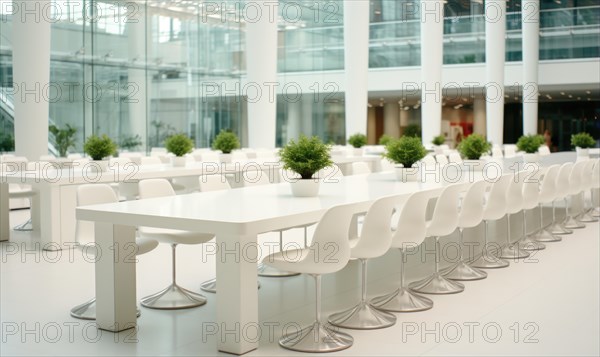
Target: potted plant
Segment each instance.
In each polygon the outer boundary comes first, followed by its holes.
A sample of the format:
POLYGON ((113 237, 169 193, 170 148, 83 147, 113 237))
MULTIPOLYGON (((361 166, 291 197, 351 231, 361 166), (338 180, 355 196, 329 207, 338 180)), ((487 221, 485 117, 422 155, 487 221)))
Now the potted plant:
POLYGON ((189 153, 193 150, 194 144, 190 138, 186 135, 182 133, 172 135, 165 139, 165 147, 167 151, 175 155, 174 157, 171 157, 172 166, 177 167, 183 167, 186 163, 186 159, 185 155, 189 153))
POLYGON ((55 125, 49 125, 49 132, 54 135, 56 148, 58 151, 60 157, 66 157, 69 149, 70 148, 75 146, 75 139, 74 137, 78 129, 72 128, 69 124, 65 124, 66 129, 60 129, 55 125))
POLYGON ((403 182, 412 181, 416 181, 420 179, 420 172, 418 162, 425 157, 426 153, 427 153, 419 137, 411 136, 404 136, 399 139, 393 140, 386 145, 386 152, 384 156, 397 164, 396 169, 396 176, 398 180, 403 182))
POLYGON ((354 147, 354 156, 362 156, 363 154, 363 146, 367 144, 367 139, 366 135, 359 133, 358 133, 351 135, 348 139, 348 143, 354 147))
POLYGON ((383 134, 379 139, 378 144, 384 146, 385 146, 394 139, 391 135, 385 134, 383 134))
POLYGON ((530 163, 538 161, 538 153, 539 148, 544 142, 543 136, 539 135, 522 135, 518 140, 516 144, 517 149, 524 152, 523 158, 524 162, 528 162, 530 163))
POLYGON ((119 147, 125 150, 132 150, 142 145, 143 144, 141 136, 138 134, 134 135, 124 136, 119 145, 119 147))
POLYGON ((320 170, 333 164, 330 154, 330 146, 323 143, 318 137, 314 136, 311 138, 301 135, 298 141, 291 140, 281 149, 279 154, 285 170, 290 170, 298 174, 300 178, 290 183, 293 195, 299 197, 312 197, 317 196, 319 189, 319 180, 312 177, 320 170))
POLYGON ((577 152, 577 155, 581 157, 589 157, 589 148, 593 148, 596 144, 596 143, 592 136, 586 132, 582 132, 577 134, 573 134, 571 137, 571 145, 575 147, 577 152))
POLYGON ((0 133, 0 153, 7 152, 11 152, 15 150, 15 145, 14 138, 12 134, 6 134, 0 133))
POLYGON ((226 163, 231 162, 231 152, 235 149, 240 148, 240 142, 236 134, 230 131, 222 130, 215 138, 211 147, 215 150, 219 150, 223 153, 220 157, 220 161, 226 163))
POLYGON ((93 135, 87 138, 86 142, 84 144, 84 152, 90 156, 95 164, 93 167, 98 171, 106 171, 108 167, 108 160, 103 160, 110 156, 115 154, 117 149, 117 145, 105 134, 101 136, 93 135))
POLYGON ((432 141, 432 144, 436 146, 439 146, 444 144, 445 142, 445 137, 443 135, 439 135, 435 137, 434 137, 432 141))
POLYGON ((488 153, 491 148, 491 144, 486 140, 484 136, 477 134, 472 134, 462 140, 458 147, 459 152, 461 153, 464 158, 466 158, 465 163, 473 165, 474 169, 479 170, 483 170, 483 163, 480 159, 482 155, 488 153))
POLYGON ((421 128, 419 125, 415 124, 409 124, 404 128, 402 136, 421 137, 421 128))

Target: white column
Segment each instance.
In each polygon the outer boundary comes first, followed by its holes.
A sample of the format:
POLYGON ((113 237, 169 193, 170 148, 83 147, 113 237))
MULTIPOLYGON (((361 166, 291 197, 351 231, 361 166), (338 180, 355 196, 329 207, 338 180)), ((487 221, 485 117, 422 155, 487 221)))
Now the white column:
MULTIPOLYGON (((385 133, 394 137, 399 137, 400 131, 400 110, 399 105, 396 101, 391 103, 386 103, 384 106, 384 133, 385 133)), ((377 140, 380 138, 376 138, 377 140)))
POLYGON ((473 110, 474 118, 474 123, 473 132, 482 135, 486 136, 486 101, 484 97, 476 97, 474 100, 473 110))
POLYGON ((246 19, 246 46, 247 82, 244 94, 248 93, 248 146, 252 148, 275 148, 276 124, 276 95, 273 90, 277 81, 277 43, 278 39, 277 22, 277 2, 272 0, 251 0, 252 6, 247 6, 245 11, 246 19), (256 88, 261 89, 258 95, 256 88))
POLYGON ((344 39, 345 71, 345 110, 346 138, 356 133, 367 134, 368 72, 369 46, 369 21, 370 1, 344 0, 344 39))
POLYGON ((429 144, 433 138, 441 133, 442 95, 441 87, 442 83, 443 47, 443 14, 444 0, 421 0, 421 23, 420 27, 421 33, 421 77, 422 81, 421 88, 422 139, 424 144, 429 144))
POLYGON ((522 38, 523 66, 523 131, 524 135, 537 133, 538 113, 538 74, 539 52, 539 20, 540 4, 539 0, 522 0, 522 38))
POLYGON ((485 90, 486 96, 486 121, 487 139, 494 144, 503 145, 504 99, 504 78, 505 56, 506 14, 506 0, 486 0, 485 4, 486 54, 486 86, 485 90))
POLYGON ((44 9, 49 7, 50 0, 28 0, 26 1, 14 1, 19 10, 13 15, 12 43, 13 47, 13 76, 16 87, 14 96, 15 130, 15 147, 17 155, 26 157, 30 160, 39 160, 40 155, 48 154, 48 129, 49 107, 50 69, 50 32, 51 24, 44 9))

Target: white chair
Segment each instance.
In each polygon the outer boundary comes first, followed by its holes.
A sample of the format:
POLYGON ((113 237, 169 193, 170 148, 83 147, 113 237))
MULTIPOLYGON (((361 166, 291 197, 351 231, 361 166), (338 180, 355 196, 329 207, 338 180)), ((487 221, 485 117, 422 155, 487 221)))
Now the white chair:
POLYGON ((492 157, 495 158, 503 158, 504 156, 501 148, 497 146, 493 146, 495 147, 492 147, 492 157))
POLYGON ((471 265, 477 268, 491 269, 489 268, 503 268, 509 266, 509 262, 496 256, 496 252, 490 252, 490 244, 488 244, 488 231, 489 221, 494 220, 498 220, 505 216, 507 210, 506 203, 506 196, 507 188, 514 175, 508 174, 500 177, 497 181, 493 183, 485 205, 483 211, 483 218, 485 226, 484 241, 483 251, 480 257, 472 262, 471 265))
POLYGON ((142 157, 140 160, 140 165, 144 166, 149 165, 160 165, 163 163, 162 162, 159 157, 155 156, 145 156, 147 157, 142 157))
POLYGON ((233 151, 231 154, 231 162, 234 163, 239 162, 243 162, 248 161, 248 156, 246 152, 241 151, 237 150, 239 151, 233 151))
POLYGON ((569 196, 570 196, 570 201, 567 196, 565 199, 566 217, 563 223, 563 226, 568 229, 577 229, 586 228, 585 224, 576 220, 575 217, 579 215, 572 212, 575 201, 579 198, 580 194, 585 189, 582 179, 582 175, 587 165, 589 160, 583 160, 575 163, 569 176, 569 183, 567 187, 569 196))
MULTIPOLYGON (((119 181, 117 185, 117 189, 118 195, 122 197, 126 200, 133 200, 137 198, 138 194, 138 182, 123 182, 119 181)), ((132 170, 136 164, 132 162, 129 157, 119 157, 117 158, 113 158, 109 160, 109 165, 112 171, 117 173, 132 172, 132 170)))
POLYGON ((83 155, 79 153, 72 153, 74 154, 69 154, 67 155, 67 159, 71 160, 82 159, 83 157, 83 155))
MULTIPOLYGON (((16 184, 12 183, 7 186, 9 186, 9 208, 16 207, 10 203, 16 199, 17 203, 16 208, 30 208, 31 211, 35 209, 32 204, 32 200, 38 193, 30 185, 18 183, 16 184), (23 203, 19 203, 20 200, 23 203)), ((9 156, 4 158, 0 172, 19 172, 23 171, 36 170, 35 163, 33 162, 28 162, 27 157, 9 156)), ((13 230, 18 231, 33 231, 32 219, 30 217, 28 220, 14 227, 13 230)))
POLYGON ((313 353, 339 351, 350 347, 353 343, 353 337, 321 321, 321 275, 334 273, 344 268, 350 258, 349 229, 353 214, 352 208, 343 205, 329 208, 318 223, 313 236, 313 243, 309 248, 275 253, 264 258, 262 263, 283 271, 293 271, 310 275, 315 279, 316 291, 316 319, 311 325, 283 336, 278 343, 283 347, 290 350, 313 353), (331 255, 331 247, 336 247, 335 254, 331 255))
MULTIPOLYGON (((114 190, 109 185, 103 184, 89 184, 78 186, 76 196, 77 206, 83 206, 119 202, 114 190)), ((79 248, 85 249, 86 254, 96 254, 95 247, 95 242, 94 223, 77 220, 76 223, 76 240, 79 248)), ((96 299, 94 298, 71 309, 70 316, 80 319, 91 320, 95 320, 96 316, 96 299)), ((136 255, 144 254, 152 250, 158 246, 158 242, 156 240, 141 238, 136 238, 136 255)), ((139 317, 140 313, 138 308, 137 314, 139 317)))
POLYGON ((440 248, 439 237, 449 235, 456 230, 458 223, 458 209, 459 195, 464 186, 461 184, 454 184, 446 187, 438 197, 431 220, 427 222, 427 226, 426 237, 435 237, 435 270, 432 275, 420 281, 414 282, 409 285, 410 289, 417 292, 428 294, 449 294, 462 292, 465 289, 463 284, 445 278, 441 273, 439 269, 439 258, 440 248))
POLYGON ((206 152, 204 152, 199 155, 200 157, 200 161, 210 163, 220 163, 220 156, 218 152, 210 151, 206 152))
POLYGON ((386 158, 382 158, 384 159, 381 159, 381 170, 384 171, 390 171, 394 170, 395 166, 393 162, 386 158))
POLYGON ((600 160, 594 160, 595 162, 592 175, 591 196, 591 207, 589 211, 592 217, 600 217, 600 160))
POLYGON ((449 154, 448 161, 451 163, 456 163, 460 164, 463 163, 462 157, 461 157, 459 153, 455 152, 449 154))
POLYGON ((577 220, 583 222, 596 222, 599 220, 597 218, 592 216, 591 214, 593 210, 593 202, 590 208, 586 207, 586 194, 589 190, 591 201, 593 195, 594 177, 595 169, 598 165, 598 160, 587 160, 587 164, 583 171, 581 176, 582 186, 581 200, 582 208, 582 212, 578 215, 577 220))
POLYGON ((435 167, 436 165, 436 161, 433 155, 426 155, 421 161, 423 164, 429 167, 435 167))
MULTIPOLYGON (((190 291, 179 286, 176 282, 176 248, 178 244, 200 244, 205 243, 214 238, 213 234, 202 233, 160 228, 146 227, 139 227, 140 236, 144 238, 153 239, 161 243, 170 244, 172 249, 172 282, 168 287, 157 293, 146 297, 141 300, 141 304, 146 307, 157 309, 181 309, 194 307, 202 305, 206 303, 206 299, 203 295, 190 291)), ((175 193, 170 183, 164 179, 150 179, 139 181, 139 188, 140 199, 145 199, 169 196, 174 196, 175 193)))
POLYGON ((335 164, 332 164, 332 165, 325 168, 317 172, 313 177, 323 180, 325 180, 325 182, 333 180, 337 178, 343 177, 344 175, 339 166, 335 164))
POLYGON ((487 277, 487 272, 470 266, 464 256, 463 245, 463 229, 477 227, 483 221, 483 209, 485 194, 488 184, 485 180, 473 182, 469 187, 461 202, 458 220, 459 240, 460 260, 441 272, 445 277, 452 280, 465 281, 479 280, 487 277))
POLYGON ((548 167, 543 175, 542 182, 539 189, 538 204, 540 216, 540 228, 534 238, 537 242, 557 242, 562 240, 562 238, 553 234, 552 231, 553 222, 557 219, 555 218, 554 201, 557 196, 557 177, 560 169, 560 165, 553 165, 548 167), (547 204, 552 203, 552 220, 550 224, 544 227, 543 214, 543 204, 547 204))
POLYGON ((370 304, 367 300, 367 263, 369 259, 380 257, 390 249, 392 237, 391 219, 394 208, 398 201, 398 196, 379 198, 372 204, 364 218, 362 230, 359 236, 351 240, 351 258, 360 260, 362 282, 361 297, 360 302, 349 309, 333 314, 329 318, 329 323, 339 327, 355 329, 375 329, 388 327, 396 324, 396 318, 393 314, 378 309, 370 304))
MULTIPOLYGON (((522 218, 523 232, 522 230, 523 237, 518 243, 520 248, 527 251, 541 250, 545 249, 545 245, 537 241, 535 238, 537 231, 532 232, 528 235, 527 228, 526 211, 536 208, 539 203, 540 192, 539 190, 541 175, 540 171, 536 170, 523 182, 522 197, 523 197, 522 204, 522 218)), ((540 216, 540 223, 542 222, 540 216)))
POLYGON ((435 157, 436 162, 441 166, 445 165, 449 163, 448 157, 444 154, 436 154, 435 157))
POLYGON ((371 170, 369 166, 366 162, 353 162, 352 165, 352 175, 367 174, 371 173, 371 170))
POLYGON ((538 149, 538 154, 541 156, 546 156, 551 154, 550 149, 545 145, 541 145, 538 149))
POLYGON ((516 145, 512 144, 508 144, 504 145, 504 157, 507 158, 512 158, 516 156, 516 145))
POLYGON ((371 300, 371 305, 386 311, 401 312, 414 312, 427 310, 433 308, 433 302, 428 298, 417 294, 413 292, 406 286, 405 282, 404 264, 405 260, 404 253, 405 249, 418 247, 423 243, 426 233, 426 212, 428 200, 428 194, 422 192, 418 192, 411 195, 404 204, 398 216, 397 225, 392 237, 391 247, 399 249, 400 255, 400 281, 399 288, 392 292, 375 298, 371 300))
POLYGON ((517 172, 509 184, 506 193, 506 218, 507 226, 507 245, 500 251, 500 258, 509 259, 521 259, 531 256, 528 252, 520 248, 518 243, 522 237, 513 242, 511 239, 511 226, 510 222, 511 214, 515 214, 523 210, 523 183, 526 177, 527 172, 517 172))
MULTIPOLYGON (((568 187, 570 183, 569 179, 571 172, 573 168, 573 163, 564 163, 560 168, 556 178, 555 191, 555 195, 554 199, 552 203, 553 221, 552 225, 550 228, 551 233, 555 235, 561 235, 572 234, 573 232, 572 230, 565 227, 564 223, 568 217, 568 213, 566 213, 565 218, 559 222, 556 218, 556 211, 555 200, 562 200, 566 202, 570 191, 568 187)), ((566 209, 568 212, 568 204, 566 209)))

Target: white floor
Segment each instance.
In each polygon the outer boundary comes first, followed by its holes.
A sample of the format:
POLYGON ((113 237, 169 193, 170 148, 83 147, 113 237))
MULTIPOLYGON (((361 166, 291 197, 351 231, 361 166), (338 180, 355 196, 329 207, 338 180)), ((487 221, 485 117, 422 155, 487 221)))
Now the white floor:
MULTIPOLYGON (((490 271, 487 280, 467 282, 465 293, 431 297, 436 306, 427 312, 398 315, 398 323, 391 328, 373 331, 348 331, 355 339, 352 348, 333 354, 350 356, 385 355, 502 355, 579 356, 600 354, 599 338, 600 334, 599 223, 590 223, 586 228, 575 232, 525 261, 513 262, 509 268, 490 271)), ((207 294, 209 303, 199 308, 176 311, 162 311, 143 308, 137 329, 115 334, 97 330, 93 322, 77 320, 69 316, 69 309, 94 295, 94 264, 85 261, 80 251, 52 253, 36 251, 33 234, 13 231, 10 243, 1 243, 0 321, 2 325, 0 351, 1 356, 24 355, 99 356, 216 355, 216 338, 211 332, 215 327, 215 295, 207 294)), ((259 293, 260 325, 246 329, 246 338, 253 338, 259 330, 261 334, 260 348, 247 356, 268 356, 301 355, 279 348, 277 341, 284 325, 294 331, 294 327, 312 322, 314 305, 314 287, 310 277, 297 276, 289 278, 260 278, 262 288, 259 293)), ((324 277, 324 315, 349 307, 358 298, 358 273, 356 264, 352 263, 337 275, 324 277)), ((168 284, 170 276, 170 252, 167 246, 161 246, 138 260, 138 298, 159 290, 168 284)), ((178 252, 179 283, 197 292, 201 282, 214 276, 214 258, 201 246, 181 246, 178 252)), ((374 261, 369 272, 369 297, 395 289, 398 280, 398 266, 393 264, 396 252, 391 252, 383 259, 374 261)), ((408 279, 413 280, 427 273, 432 265, 428 264, 409 264, 408 279)), ((13 225, 28 219, 29 211, 11 211, 13 225)), ((301 231, 286 234, 286 241, 302 241, 301 231)), ((276 234, 262 238, 277 241, 276 234)))

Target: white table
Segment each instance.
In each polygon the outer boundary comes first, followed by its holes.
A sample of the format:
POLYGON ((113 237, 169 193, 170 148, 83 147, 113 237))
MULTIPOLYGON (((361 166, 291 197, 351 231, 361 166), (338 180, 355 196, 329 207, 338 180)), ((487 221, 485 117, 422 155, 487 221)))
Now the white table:
POLYGON ((356 213, 364 212, 375 199, 392 194, 406 195, 418 191, 428 191, 435 197, 443 187, 443 183, 401 183, 395 180, 393 172, 342 177, 338 183, 322 183, 319 196, 314 198, 298 198, 291 196, 289 184, 284 183, 224 191, 200 193, 77 208, 77 219, 95 221, 96 243, 103 253, 96 263, 97 322, 100 328, 112 331, 118 331, 136 326, 136 285, 135 262, 124 259, 131 252, 124 248, 135 241, 135 226, 147 226, 178 229, 212 233, 216 235, 217 255, 216 272, 219 283, 217 302, 218 350, 241 355, 257 348, 258 342, 235 338, 231 331, 239 331, 248 326, 258 326, 258 308, 256 254, 258 234, 294 226, 299 226, 318 221, 327 208, 340 204, 350 204, 356 213))

